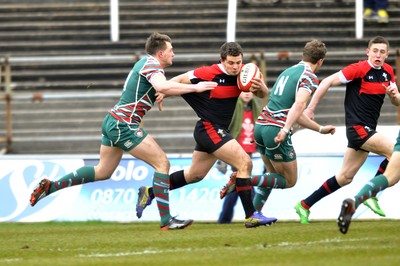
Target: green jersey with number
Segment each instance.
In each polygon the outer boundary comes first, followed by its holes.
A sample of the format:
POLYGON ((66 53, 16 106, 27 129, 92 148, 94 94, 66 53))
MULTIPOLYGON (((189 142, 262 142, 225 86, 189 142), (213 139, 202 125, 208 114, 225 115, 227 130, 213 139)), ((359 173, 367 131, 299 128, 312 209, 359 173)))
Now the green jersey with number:
POLYGON ((319 82, 317 77, 309 66, 302 61, 297 64, 284 70, 277 79, 270 93, 268 104, 264 107, 262 112, 258 118, 256 123, 262 125, 273 125, 283 127, 286 121, 288 113, 295 101, 298 90, 306 90, 313 94, 317 88, 319 82))

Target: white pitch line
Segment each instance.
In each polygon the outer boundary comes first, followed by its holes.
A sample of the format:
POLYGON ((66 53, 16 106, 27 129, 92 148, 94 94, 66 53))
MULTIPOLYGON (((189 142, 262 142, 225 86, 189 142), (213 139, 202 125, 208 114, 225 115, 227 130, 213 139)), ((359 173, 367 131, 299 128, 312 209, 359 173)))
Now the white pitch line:
MULTIPOLYGON (((221 249, 222 248, 198 248, 192 249, 194 248, 181 249, 177 249, 159 250, 148 250, 133 252, 106 253, 81 254, 78 255, 78 257, 84 257, 88 258, 93 257, 116 257, 137 256, 149 254, 176 253, 181 252, 189 252, 194 250, 196 251, 207 250, 205 251, 221 249)), ((348 238, 344 239, 338 238, 334 238, 332 239, 326 239, 318 241, 300 242, 282 242, 272 245, 257 245, 256 247, 260 249, 270 248, 275 247, 295 247, 307 245, 314 245, 324 243, 344 243, 348 242, 369 241, 373 241, 373 238, 348 238)), ((254 249, 254 247, 246 247, 245 250, 250 250, 254 249)), ((233 246, 231 247, 223 247, 224 249, 229 248, 233 249, 237 248, 233 246)))

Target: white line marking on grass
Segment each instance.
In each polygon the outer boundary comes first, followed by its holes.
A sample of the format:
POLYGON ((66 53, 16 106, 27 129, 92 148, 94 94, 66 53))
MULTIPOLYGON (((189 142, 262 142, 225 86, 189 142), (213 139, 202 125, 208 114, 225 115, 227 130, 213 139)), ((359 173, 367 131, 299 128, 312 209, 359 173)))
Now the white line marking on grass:
POLYGON ((312 245, 324 243, 332 243, 351 242, 363 241, 372 240, 369 238, 351 238, 347 239, 339 238, 335 238, 331 239, 326 239, 317 241, 299 242, 282 242, 275 245, 278 246, 297 246, 312 245))
POLYGON ((88 255, 82 254, 80 254, 77 256, 82 257, 116 257, 133 256, 149 254, 171 253, 176 252, 185 252, 192 251, 192 249, 190 248, 188 249, 183 249, 163 250, 146 250, 139 252, 131 252, 113 253, 109 253, 101 254, 103 253, 91 254, 86 254, 88 255))
POLYGON ((23 260, 20 258, 5 258, 3 259, 4 258, 0 259, 0 264, 3 263, 8 263, 17 262, 23 260))
MULTIPOLYGON (((92 258, 105 257, 116 257, 137 256, 149 254, 175 253, 181 252, 202 251, 206 250, 207 251, 225 249, 243 249, 243 247, 239 247, 229 246, 230 247, 212 248, 195 248, 179 249, 153 250, 148 250, 132 252, 107 253, 80 254, 77 256, 80 257, 92 258)), ((260 244, 256 245, 256 248, 262 249, 276 247, 302 247, 305 245, 317 245, 323 243, 344 243, 351 242, 370 241, 375 239, 369 238, 335 238, 331 239, 326 239, 317 241, 299 242, 281 242, 276 244, 268 245, 264 245, 260 244)), ((255 246, 244 248, 246 250, 253 250, 255 246)))

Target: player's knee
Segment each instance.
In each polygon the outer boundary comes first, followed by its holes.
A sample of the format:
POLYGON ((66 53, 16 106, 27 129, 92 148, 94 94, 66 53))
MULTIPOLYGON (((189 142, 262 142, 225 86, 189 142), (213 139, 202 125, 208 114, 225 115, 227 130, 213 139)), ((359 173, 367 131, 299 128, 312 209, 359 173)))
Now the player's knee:
POLYGON ((156 165, 155 168, 156 171, 162 173, 168 173, 170 168, 170 163, 167 157, 160 157, 159 160, 156 165))
POLYGON ((297 182, 297 177, 293 178, 286 178, 286 184, 285 188, 291 188, 295 186, 297 182))
POLYGON ((201 176, 200 175, 196 176, 193 176, 189 178, 190 179, 186 181, 189 183, 196 183, 204 179, 205 176, 201 176))
POLYGON ((238 166, 237 169, 242 171, 245 172, 251 172, 252 170, 252 166, 253 168, 252 162, 250 157, 245 157, 241 160, 239 168, 238 166))
POLYGON ((96 181, 105 180, 109 179, 112 175, 114 171, 114 170, 102 168, 98 165, 94 167, 95 173, 95 179, 96 181))
POLYGON ((354 176, 343 175, 339 177, 335 177, 337 178, 337 181, 340 186, 344 186, 350 184, 352 181, 354 177, 354 176))

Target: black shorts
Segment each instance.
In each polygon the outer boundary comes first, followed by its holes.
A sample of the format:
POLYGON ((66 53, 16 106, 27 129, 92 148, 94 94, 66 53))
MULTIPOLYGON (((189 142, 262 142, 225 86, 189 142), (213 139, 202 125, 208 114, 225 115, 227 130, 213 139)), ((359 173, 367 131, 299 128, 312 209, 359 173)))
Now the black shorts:
POLYGON ((229 130, 224 127, 214 124, 205 121, 199 120, 196 124, 194 132, 194 138, 196 142, 195 150, 203 152, 211 153, 215 151, 227 142, 234 138, 232 136, 229 132, 229 130))
POLYGON ((356 150, 360 150, 362 145, 371 137, 376 133, 377 133, 375 129, 369 128, 368 126, 356 125, 355 126, 349 127, 346 128, 346 134, 348 141, 348 147, 356 150))

